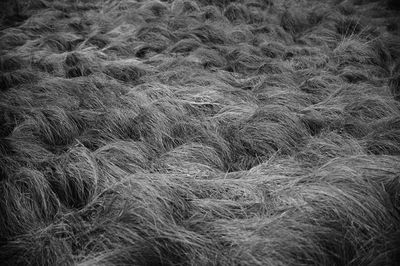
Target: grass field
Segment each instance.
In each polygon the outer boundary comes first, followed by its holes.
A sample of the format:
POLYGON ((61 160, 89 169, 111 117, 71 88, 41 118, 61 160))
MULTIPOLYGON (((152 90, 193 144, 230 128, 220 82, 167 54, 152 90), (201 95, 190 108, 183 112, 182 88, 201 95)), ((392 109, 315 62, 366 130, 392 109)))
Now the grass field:
POLYGON ((133 0, 9 0, 1 3, 0 52, 0 264, 9 265, 245 265, 396 265, 400 260, 400 7, 396 1, 341 0, 177 0, 173 1, 133 0))

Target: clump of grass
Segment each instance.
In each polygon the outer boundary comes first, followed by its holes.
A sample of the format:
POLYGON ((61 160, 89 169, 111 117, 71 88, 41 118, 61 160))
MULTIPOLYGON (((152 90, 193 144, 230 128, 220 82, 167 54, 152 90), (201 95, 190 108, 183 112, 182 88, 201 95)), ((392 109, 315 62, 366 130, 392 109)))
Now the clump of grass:
POLYGON ((105 167, 109 167, 108 165, 114 165, 120 169, 128 173, 145 172, 149 170, 149 163, 152 157, 155 156, 155 151, 150 146, 145 143, 139 142, 118 141, 113 143, 110 143, 96 150, 94 154, 99 163, 105 167))
POLYGON ((69 78, 79 77, 83 76, 87 76, 95 72, 100 72, 100 67, 99 60, 94 52, 88 49, 89 50, 84 50, 80 52, 72 52, 67 54, 65 58, 64 64, 64 68, 66 72, 66 77, 69 78))
POLYGON ((313 165, 317 165, 321 166, 335 158, 347 156, 364 155, 365 153, 363 148, 352 136, 346 135, 341 135, 335 132, 329 132, 323 131, 316 137, 312 138, 302 151, 299 152, 299 156, 304 160, 309 160, 309 163, 313 165))
POLYGON ((51 221, 60 209, 60 202, 43 174, 36 170, 32 170, 22 166, 20 169, 7 179, 1 181, 1 209, 2 238, 11 240, 14 236, 26 234, 51 221))
POLYGON ((368 74, 366 71, 359 70, 359 68, 357 67, 351 66, 347 66, 342 69, 340 76, 341 77, 345 80, 350 83, 354 83, 365 82, 369 81, 368 74))
POLYGON ((8 89, 22 84, 31 83, 35 81, 37 77, 36 76, 31 70, 14 70, 16 71, 8 72, 4 72, 0 74, 0 86, 2 91, 6 90, 8 89))
POLYGON ((60 156, 55 158, 44 166, 46 178, 59 201, 65 206, 69 208, 81 208, 91 201, 91 200, 104 185, 106 181, 101 178, 99 167, 96 162, 94 156, 84 147, 78 143, 76 145, 68 149, 68 151, 60 156))
POLYGON ((355 35, 357 35, 361 33, 365 27, 360 19, 349 17, 351 18, 345 17, 337 22, 336 27, 337 33, 344 37, 349 37, 355 35))
POLYGON ((183 39, 174 44, 170 49, 171 52, 176 53, 187 53, 192 51, 195 50, 201 46, 201 44, 198 40, 194 39, 183 39))
POLYGON ((218 53, 218 51, 202 48, 198 48, 193 52, 193 56, 195 56, 204 67, 209 68, 223 68, 227 65, 227 61, 218 53))
POLYGON ((64 239, 58 236, 63 234, 65 229, 63 227, 67 227, 67 225, 61 225, 57 226, 50 226, 50 228, 39 229, 22 235, 19 239, 11 239, 6 245, 2 246, 2 251, 0 251, 0 257, 3 263, 18 265, 39 265, 72 264, 74 263, 74 257, 67 239, 67 234, 64 239), (39 256, 36 254, 42 254, 39 256))
POLYGON ((23 31, 16 29, 12 29, 14 30, 9 30, 5 32, 0 36, 0 48, 4 51, 6 51, 12 48, 23 45, 29 38, 23 31))
POLYGON ((380 119, 388 117, 395 116, 399 113, 399 107, 396 103, 384 98, 377 97, 375 98, 370 97, 366 98, 359 98, 354 102, 345 106, 344 110, 347 114, 363 121, 368 122, 376 121, 380 119))
POLYGON ((272 58, 277 58, 282 57, 285 52, 285 46, 283 45, 279 42, 264 42, 259 45, 262 53, 266 56, 272 58))
POLYGON ((201 16, 205 21, 209 20, 210 21, 219 21, 223 20, 223 16, 221 12, 216 6, 212 5, 209 5, 202 8, 201 16))
POLYGON ((138 29, 136 33, 136 36, 140 41, 149 42, 156 40, 158 40, 163 37, 167 39, 175 39, 174 35, 169 29, 164 26, 151 24, 145 24, 138 29))
POLYGON ((191 30, 191 33, 198 37, 204 44, 212 44, 216 45, 225 43, 227 39, 223 30, 214 26, 213 24, 205 24, 200 26, 196 27, 191 30))
POLYGON ((399 140, 398 135, 398 130, 399 122, 397 117, 388 117, 377 121, 371 126, 375 129, 369 133, 366 137, 364 141, 367 150, 375 154, 379 154, 398 155, 399 153, 398 144, 399 140))
POLYGON ((138 61, 134 59, 127 59, 125 60, 120 60, 108 62, 104 64, 103 68, 104 73, 120 81, 129 82, 135 82, 135 83, 139 82, 140 78, 151 71, 140 65, 138 61))
POLYGON ((258 110, 247 119, 240 121, 229 127, 229 131, 226 132, 227 136, 232 134, 233 138, 229 137, 228 139, 232 146, 235 156, 240 160, 241 154, 247 154, 255 158, 261 157, 260 158, 272 156, 274 153, 279 152, 289 154, 295 151, 301 143, 303 138, 308 134, 305 128, 297 118, 290 116, 290 111, 283 107, 271 105, 267 106, 258 110))
POLYGON ((55 107, 45 108, 34 110, 32 110, 31 116, 27 119, 32 119, 33 127, 29 130, 35 135, 40 136, 42 141, 47 144, 51 146, 62 146, 67 144, 71 142, 75 137, 79 135, 79 130, 78 126, 73 119, 69 116, 69 113, 60 108, 55 107))
POLYGON ((179 0, 178 0, 173 2, 171 6, 171 11, 176 14, 178 15, 182 15, 194 13, 197 13, 201 10, 195 1, 179 0))
POLYGON ((250 29, 246 27, 241 27, 239 26, 234 28, 229 32, 229 36, 232 41, 236 43, 247 43, 252 41, 253 39, 254 41, 254 36, 250 30, 250 29))
POLYGON ((352 38, 345 38, 333 51, 335 58, 339 64, 344 65, 355 63, 368 64, 377 64, 377 58, 376 54, 368 43, 352 38))
POLYGON ((54 52, 62 52, 71 51, 75 49, 79 43, 83 42, 82 41, 79 37, 74 34, 64 34, 62 35, 55 33, 51 34, 49 34, 42 37, 39 41, 39 47, 43 46, 54 52))
POLYGON ((280 25, 281 25, 283 29, 294 36, 298 35, 304 31, 308 25, 307 16, 306 18, 305 14, 300 13, 300 11, 292 9, 288 9, 283 12, 280 25))
POLYGON ((23 68, 21 67, 27 63, 22 58, 17 55, 7 54, 0 56, 0 70, 3 72, 9 71, 13 71, 23 68))
POLYGON ((166 168, 176 172, 176 169, 181 169, 180 171, 190 171, 193 166, 189 165, 192 164, 203 166, 206 168, 220 170, 224 169, 223 163, 219 157, 217 152, 211 147, 206 146, 198 143, 191 143, 179 146, 173 150, 165 154, 161 159, 166 168))
MULTIPOLYGON (((244 43, 240 48, 237 48, 229 51, 225 56, 229 63, 229 66, 227 70, 240 73, 242 74, 254 72, 261 71, 263 66, 267 67, 268 63, 266 63, 260 55, 259 50, 254 47, 250 46, 244 43)), ((271 69, 271 71, 278 71, 280 70, 271 69)))
POLYGON ((168 12, 168 8, 167 5, 161 2, 157 1, 151 1, 147 3, 144 3, 141 7, 141 9, 145 10, 149 10, 155 17, 161 17, 165 16, 168 12))
POLYGON ((248 10, 247 9, 244 5, 236 3, 231 3, 226 7, 224 11, 224 15, 227 19, 233 23, 245 23, 249 18, 248 10))

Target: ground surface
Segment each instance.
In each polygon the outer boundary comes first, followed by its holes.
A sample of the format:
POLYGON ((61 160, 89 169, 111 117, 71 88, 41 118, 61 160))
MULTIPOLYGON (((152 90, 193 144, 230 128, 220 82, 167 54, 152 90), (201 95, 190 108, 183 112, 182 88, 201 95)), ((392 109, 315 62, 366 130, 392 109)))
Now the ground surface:
POLYGON ((109 1, 104 0, 48 1, 31 0, 2 2, 0 40, 0 264, 11 265, 394 265, 400 260, 400 30, 396 1, 325 1, 253 0, 249 1, 213 0, 137 1, 133 0, 109 1))

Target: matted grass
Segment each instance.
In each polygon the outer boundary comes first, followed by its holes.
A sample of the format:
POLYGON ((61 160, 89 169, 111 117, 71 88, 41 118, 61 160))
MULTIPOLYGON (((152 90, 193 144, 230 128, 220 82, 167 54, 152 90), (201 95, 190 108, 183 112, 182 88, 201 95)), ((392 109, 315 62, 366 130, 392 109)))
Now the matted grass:
POLYGON ((353 265, 396 265, 400 260, 400 32, 399 8, 395 1, 233 0, 173 0, 169 1, 107 0, 19 0, 2 2, 0 36, 0 264, 9 265, 353 265))

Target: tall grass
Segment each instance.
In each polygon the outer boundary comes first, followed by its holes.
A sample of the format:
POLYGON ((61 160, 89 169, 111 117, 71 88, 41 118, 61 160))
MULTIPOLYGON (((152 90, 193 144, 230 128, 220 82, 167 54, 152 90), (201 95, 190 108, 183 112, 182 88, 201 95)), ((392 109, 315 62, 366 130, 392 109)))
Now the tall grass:
POLYGON ((111 0, 41 1, 5 1, 0 16, 0 265, 323 265, 397 265, 400 252, 400 58, 398 8, 394 1, 342 1, 188 0, 162 1, 111 0))

